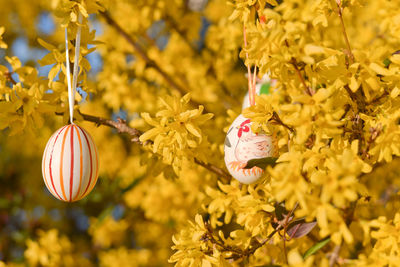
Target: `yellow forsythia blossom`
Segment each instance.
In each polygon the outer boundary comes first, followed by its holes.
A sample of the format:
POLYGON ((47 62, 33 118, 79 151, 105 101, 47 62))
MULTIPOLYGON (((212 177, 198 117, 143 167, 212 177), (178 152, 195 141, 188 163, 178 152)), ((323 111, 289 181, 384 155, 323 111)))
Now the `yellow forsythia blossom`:
POLYGON ((28 0, 0 1, 0 203, 0 266, 216 266, 398 266, 400 261, 400 168, 400 1, 376 0, 135 0, 28 0), (99 180, 91 194, 77 203, 63 203, 56 200, 46 191, 41 175, 42 154, 50 135, 69 121, 67 83, 65 27, 68 35, 69 61, 79 67, 74 119, 93 136, 99 151, 99 180), (278 147, 278 157, 250 161, 266 171, 257 182, 248 185, 240 184, 226 171, 224 159, 225 138, 230 125, 240 113, 252 121, 252 132, 271 135, 278 147), (267 75, 274 81, 267 85, 269 93, 255 97, 255 105, 242 110, 243 97, 248 90, 247 66, 258 81, 267 75), (80 52, 75 63, 76 35, 79 26, 82 30, 80 52))

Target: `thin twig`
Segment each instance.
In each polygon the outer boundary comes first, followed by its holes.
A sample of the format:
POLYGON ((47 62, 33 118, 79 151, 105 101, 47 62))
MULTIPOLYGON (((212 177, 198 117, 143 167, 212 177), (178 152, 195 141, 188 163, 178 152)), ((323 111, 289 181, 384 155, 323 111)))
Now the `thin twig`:
MULTIPOLYGON (((358 149, 360 155, 368 148, 362 149, 362 148, 365 143, 363 132, 364 125, 364 121, 360 118, 359 113, 364 113, 366 110, 366 106, 367 104, 363 95, 362 89, 358 88, 356 92, 352 92, 352 91, 347 83, 344 87, 345 91, 346 90, 350 97, 357 106, 352 105, 354 110, 355 116, 357 119, 355 124, 353 127, 356 132, 357 132, 354 136, 359 140, 358 149)), ((349 65, 355 63, 355 58, 353 53, 351 47, 347 33, 343 18, 343 11, 342 0, 336 0, 337 8, 337 13, 340 20, 342 32, 347 48, 346 55, 347 53, 346 61, 346 65, 348 69, 349 65)))
MULTIPOLYGON (((342 0, 336 0, 337 8, 337 13, 340 20, 341 27, 343 36, 347 47, 347 51, 348 59, 346 57, 346 65, 348 69, 349 65, 354 63, 355 62, 355 58, 351 48, 350 42, 347 33, 343 18, 343 11, 342 0)), ((357 105, 357 108, 358 112, 365 112, 365 108, 366 104, 365 100, 362 94, 362 90, 357 90, 354 94, 351 90, 348 85, 343 86, 352 99, 357 105)))
POLYGON ((343 16, 343 12, 342 1, 340 0, 336 0, 337 8, 338 6, 337 12, 340 19, 342 31, 346 44, 347 48, 347 52, 350 59, 350 63, 352 64, 355 62, 355 58, 353 53, 352 52, 352 51, 348 37, 344 23, 343 16))
POLYGON ((266 239, 261 242, 260 242, 252 247, 252 248, 247 250, 248 255, 253 254, 256 250, 264 245, 271 240, 274 235, 280 230, 281 230, 282 226, 281 225, 277 225, 279 226, 272 232, 268 235, 266 239))
POLYGON ((350 88, 349 85, 346 84, 344 87, 344 88, 349 95, 350 97, 356 105, 356 109, 361 112, 365 112, 365 106, 366 104, 364 99, 362 95, 360 90, 354 93, 350 88))
POLYGON ((126 121, 120 118, 119 117, 116 121, 90 115, 79 112, 79 113, 83 118, 86 121, 94 122, 97 125, 102 125, 117 129, 118 133, 126 133, 131 136, 131 142, 137 143, 142 145, 143 144, 139 139, 139 138, 142 133, 138 130, 134 128, 129 127, 126 122, 126 121))
POLYGON ((286 243, 286 239, 287 238, 283 237, 283 245, 284 255, 285 263, 288 264, 287 248, 286 243))
POLYGON ((291 127, 284 123, 283 123, 278 114, 274 111, 272 116, 270 120, 271 120, 280 125, 281 125, 287 129, 291 132, 293 133, 295 132, 294 128, 291 127))
POLYGON ((282 239, 283 239, 284 254, 285 258, 285 262, 288 264, 287 250, 286 243, 287 240, 286 239, 287 229, 289 225, 288 223, 295 210, 296 210, 299 204, 297 201, 295 205, 293 208, 286 217, 284 223, 284 231, 282 239))
POLYGON ((383 98, 389 95, 389 92, 385 90, 382 94, 382 95, 379 96, 374 99, 373 99, 367 104, 369 105, 373 105, 377 103, 383 98))
POLYGON ((302 84, 306 90, 306 93, 311 96, 315 94, 314 90, 306 84, 305 80, 299 69, 297 65, 297 62, 295 58, 292 58, 290 63, 291 63, 294 68, 296 73, 302 84))
POLYGON ((7 80, 9 80, 13 85, 17 84, 17 83, 12 76, 12 72, 5 72, 4 74, 7 80))
POLYGON ((212 232, 211 225, 207 222, 205 222, 205 226, 207 230, 206 236, 207 234, 207 239, 212 243, 217 245, 221 247, 224 251, 229 251, 240 255, 244 255, 244 251, 238 247, 237 247, 226 245, 219 240, 217 240, 214 236, 212 232))
POLYGON ((194 162, 199 165, 203 167, 212 172, 213 172, 220 176, 219 177, 223 178, 225 183, 228 183, 231 179, 232 178, 231 175, 224 170, 212 164, 203 162, 199 160, 196 158, 194 158, 194 162))
MULTIPOLYGON (((297 65, 297 60, 293 57, 292 57, 289 63, 294 67, 295 71, 303 86, 306 90, 306 93, 311 96, 315 94, 314 90, 306 84, 305 80, 299 69, 297 65)), ((289 41, 285 40, 285 44, 288 48, 290 47, 288 42, 289 41)))
POLYGON ((338 260, 341 247, 341 245, 336 245, 333 251, 330 256, 329 261, 329 267, 333 267, 334 265, 337 261, 338 260))
POLYGON ((370 149, 372 145, 381 133, 382 127, 381 123, 376 126, 378 127, 371 127, 370 130, 370 136, 367 142, 366 146, 362 152, 362 157, 363 159, 368 158, 370 157, 369 152, 370 149))

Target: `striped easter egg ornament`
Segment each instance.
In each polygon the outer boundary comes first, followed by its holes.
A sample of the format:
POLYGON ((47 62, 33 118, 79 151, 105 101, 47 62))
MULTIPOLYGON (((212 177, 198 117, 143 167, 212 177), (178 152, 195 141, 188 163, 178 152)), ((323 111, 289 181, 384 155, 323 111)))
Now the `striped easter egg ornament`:
POLYGON ((97 181, 99 165, 98 154, 96 146, 91 136, 81 127, 75 124, 69 124, 57 130, 50 138, 45 148, 42 160, 42 173, 45 184, 47 188, 53 196, 63 201, 70 202, 77 201, 83 198, 92 191, 97 181))

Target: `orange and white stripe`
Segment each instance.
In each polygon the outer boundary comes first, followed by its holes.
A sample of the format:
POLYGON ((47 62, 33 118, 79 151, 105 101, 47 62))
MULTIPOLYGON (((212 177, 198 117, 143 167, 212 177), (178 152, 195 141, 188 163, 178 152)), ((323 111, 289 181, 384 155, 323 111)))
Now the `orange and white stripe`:
POLYGON ((89 194, 96 184, 98 177, 99 160, 96 146, 91 136, 82 128, 74 123, 63 127, 56 131, 50 138, 45 148, 42 160, 42 175, 47 188, 53 196, 61 200, 69 202, 77 201, 89 194))

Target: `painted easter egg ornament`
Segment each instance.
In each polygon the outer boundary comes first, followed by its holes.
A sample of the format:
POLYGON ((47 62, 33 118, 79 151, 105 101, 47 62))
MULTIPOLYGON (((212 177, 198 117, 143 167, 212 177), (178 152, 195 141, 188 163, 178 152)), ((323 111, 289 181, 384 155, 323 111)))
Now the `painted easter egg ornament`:
POLYGON ((45 184, 47 188, 53 196, 63 201, 70 202, 76 201, 81 199, 91 192, 97 182, 99 165, 99 159, 96 146, 91 136, 82 128, 74 123, 73 119, 76 88, 79 70, 79 56, 82 18, 82 14, 79 12, 78 21, 78 25, 76 37, 75 55, 73 71, 72 83, 71 83, 68 45, 69 41, 67 27, 65 31, 66 63, 66 73, 68 89, 70 124, 58 129, 50 138, 45 148, 42 160, 42 173, 45 184))
POLYGON ((243 115, 239 115, 234 121, 230 127, 227 134, 224 147, 225 157, 225 163, 230 174, 241 183, 248 184, 255 182, 263 175, 264 170, 256 166, 249 169, 244 169, 249 160, 275 156, 277 152, 277 148, 274 137, 260 133, 258 134, 252 132, 250 119, 245 118, 243 115))
MULTIPOLYGON (((255 159, 259 159, 276 156, 278 153, 278 147, 276 143, 276 139, 272 136, 261 133, 254 133, 251 129, 251 120, 240 114, 233 122, 229 129, 225 140, 224 151, 225 157, 224 157, 226 166, 230 174, 239 181, 244 184, 249 184, 258 180, 264 174, 264 169, 257 166, 246 168, 249 160, 255 159)), ((254 65, 254 73, 252 73, 250 65, 247 65, 248 93, 243 104, 243 109, 249 106, 255 105, 255 98, 256 94, 260 94, 262 90, 262 83, 269 82, 269 76, 264 74, 263 80, 259 81, 259 86, 257 89, 257 67, 254 65)), ((247 45, 246 34, 246 27, 243 26, 244 49, 247 45)), ((268 93, 269 87, 263 89, 268 93)), ((246 52, 246 58, 248 61, 248 53, 246 52)))
POLYGON ((53 196, 63 201, 70 202, 77 201, 85 197, 94 187, 97 181, 98 176, 99 162, 97 148, 92 138, 89 133, 79 126, 75 124, 71 124, 63 127, 56 131, 49 140, 46 146, 42 160, 42 171, 43 179, 47 188, 53 196))

